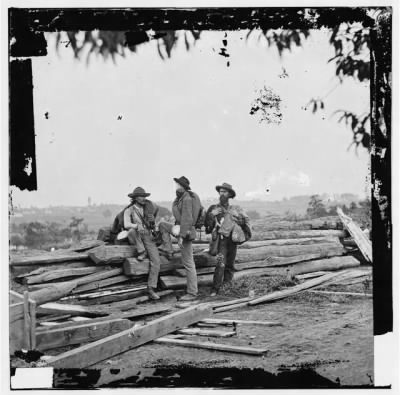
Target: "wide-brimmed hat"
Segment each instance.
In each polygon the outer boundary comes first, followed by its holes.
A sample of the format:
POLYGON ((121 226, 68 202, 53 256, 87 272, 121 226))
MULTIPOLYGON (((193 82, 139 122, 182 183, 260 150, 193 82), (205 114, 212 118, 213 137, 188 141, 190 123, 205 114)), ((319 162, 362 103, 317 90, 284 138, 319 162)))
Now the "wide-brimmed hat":
POLYGON ((222 185, 217 185, 216 188, 217 192, 220 192, 220 189, 224 189, 229 191, 231 194, 231 198, 234 198, 236 195, 236 193, 231 185, 227 183, 223 183, 222 185))
POLYGON ((188 190, 192 189, 190 187, 190 181, 184 176, 183 176, 179 178, 173 178, 175 182, 176 182, 184 188, 184 189, 188 190))
POLYGON ((127 195, 131 198, 142 197, 147 197, 151 195, 150 193, 146 193, 144 189, 141 187, 136 187, 133 192, 127 195))

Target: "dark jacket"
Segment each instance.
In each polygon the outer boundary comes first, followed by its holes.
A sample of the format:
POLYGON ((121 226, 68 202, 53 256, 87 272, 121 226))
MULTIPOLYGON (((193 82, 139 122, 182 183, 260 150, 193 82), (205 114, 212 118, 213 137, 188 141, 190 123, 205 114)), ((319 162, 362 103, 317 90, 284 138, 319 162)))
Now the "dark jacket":
POLYGON ((180 237, 181 237, 187 240, 193 240, 196 238, 196 234, 195 225, 199 216, 201 209, 201 203, 200 199, 198 195, 192 191, 185 191, 183 195, 179 198, 176 198, 172 206, 172 211, 176 221, 175 223, 180 226, 180 237))

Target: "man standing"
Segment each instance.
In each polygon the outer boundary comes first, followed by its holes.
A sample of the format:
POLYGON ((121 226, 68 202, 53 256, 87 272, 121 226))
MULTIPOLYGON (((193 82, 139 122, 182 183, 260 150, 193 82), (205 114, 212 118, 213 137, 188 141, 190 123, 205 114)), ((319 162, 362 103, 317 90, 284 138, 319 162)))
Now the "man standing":
POLYGON ((159 223, 159 229, 162 235, 163 243, 160 250, 172 256, 173 251, 171 239, 171 235, 178 237, 178 244, 181 250, 181 255, 182 263, 186 271, 187 281, 187 287, 186 294, 179 300, 186 301, 190 301, 196 299, 198 290, 197 283, 197 275, 193 256, 192 241, 196 236, 195 225, 201 211, 201 204, 199 196, 190 189, 190 182, 186 177, 174 178, 176 185, 176 198, 173 203, 172 210, 175 220, 175 226, 166 222, 159 223))
POLYGON ((205 223, 206 233, 212 234, 212 240, 210 243, 210 253, 217 255, 217 263, 214 274, 213 281, 213 287, 211 292, 211 296, 216 296, 219 292, 222 285, 227 284, 233 280, 234 272, 234 265, 237 249, 237 245, 251 238, 251 234, 249 218, 242 208, 238 206, 229 205, 229 199, 232 199, 237 195, 231 185, 225 182, 221 185, 217 185, 216 189, 219 194, 219 204, 210 206, 206 213, 205 223))
POLYGON ((147 290, 151 299, 156 300, 160 298, 154 290, 157 286, 158 279, 160 268, 160 256, 157 247, 152 238, 151 232, 155 227, 155 217, 158 209, 151 201, 146 199, 151 194, 145 192, 144 188, 138 187, 132 193, 128 195, 132 200, 132 204, 125 209, 124 214, 124 229, 128 231, 128 237, 129 243, 136 246, 138 254, 137 259, 142 262, 147 252, 150 260, 150 268, 148 278, 148 285, 147 290))

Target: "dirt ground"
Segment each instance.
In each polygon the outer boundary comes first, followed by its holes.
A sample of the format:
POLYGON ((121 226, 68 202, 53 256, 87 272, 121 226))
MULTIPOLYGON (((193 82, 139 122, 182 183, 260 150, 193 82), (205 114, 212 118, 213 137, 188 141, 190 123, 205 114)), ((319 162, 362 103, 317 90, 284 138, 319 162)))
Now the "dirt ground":
MULTIPOLYGON (((237 335, 227 338, 189 336, 191 340, 204 341, 268 349, 263 357, 150 343, 102 362, 82 371, 56 371, 54 382, 57 388, 117 387, 183 387, 268 388, 287 387, 295 388, 351 386, 373 386, 373 315, 372 298, 361 296, 324 295, 306 291, 297 295, 276 302, 238 309, 216 314, 214 318, 231 318, 247 320, 279 320, 283 325, 273 327, 246 325, 237 325, 237 335)), ((200 302, 220 301, 244 297, 252 289, 259 295, 293 285, 288 279, 249 277, 237 281, 221 295, 212 299, 208 298, 209 287, 200 287, 200 302)), ((371 284, 366 282, 349 285, 331 285, 323 290, 372 293, 371 284)), ((172 295, 161 302, 149 302, 145 304, 169 305, 175 311, 176 296, 172 295)), ((35 366, 15 357, 11 359, 12 366, 35 366)), ((158 317, 153 315, 144 320, 136 321, 140 324, 158 317)), ((50 350, 47 355, 59 354, 61 350, 50 350)), ((215 329, 232 330, 221 326, 215 329)))
MULTIPOLYGON (((187 386, 208 386, 207 375, 221 374, 220 386, 225 387, 269 388, 274 387, 304 387, 373 386, 373 331, 372 298, 353 296, 322 295, 308 292, 276 302, 215 314, 216 318, 231 318, 247 320, 279 320, 284 326, 273 327, 242 325, 237 326, 237 335, 229 338, 211 338, 196 336, 190 336, 194 340, 264 348, 269 351, 263 356, 254 356, 165 345, 149 344, 140 347, 93 366, 85 373, 79 372, 83 383, 90 383, 94 386, 117 387, 182 386, 182 382, 187 386), (246 371, 247 380, 243 382, 232 376, 232 372, 246 371), (263 372, 267 374, 257 376, 253 383, 248 373, 263 372), (300 381, 295 373, 302 373, 300 381), (199 374, 205 377, 203 381, 199 380, 199 374), (184 374, 188 375, 186 384, 184 374)), ((68 374, 60 374, 56 381, 57 385, 75 387, 76 381, 68 374)), ((341 291, 364 292, 364 284, 341 286, 341 291)), ((330 287, 326 290, 332 290, 336 287, 330 287)), ((165 303, 173 303, 171 299, 165 303)))

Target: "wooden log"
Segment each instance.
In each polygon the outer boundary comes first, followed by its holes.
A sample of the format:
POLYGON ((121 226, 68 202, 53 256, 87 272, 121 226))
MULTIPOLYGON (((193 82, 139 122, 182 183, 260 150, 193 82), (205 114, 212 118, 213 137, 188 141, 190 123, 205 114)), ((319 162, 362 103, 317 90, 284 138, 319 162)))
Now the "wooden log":
POLYGON ((84 323, 66 328, 52 328, 40 331, 37 334, 37 349, 42 351, 71 345, 89 343, 128 329, 132 327, 135 324, 126 319, 114 319, 93 323, 84 323))
POLYGON ((210 305, 205 304, 201 304, 182 310, 181 310, 149 322, 143 326, 134 327, 74 349, 58 355, 47 360, 48 366, 63 368, 84 368, 134 348, 175 331, 188 326, 203 319, 212 314, 210 305))
POLYGON ((104 245, 92 249, 89 253, 89 257, 94 263, 99 264, 112 264, 123 263, 124 259, 128 257, 134 257, 136 253, 136 247, 129 245, 104 245))
POLYGON ((178 334, 189 335, 199 336, 216 337, 224 337, 222 338, 230 337, 234 336, 236 333, 235 331, 231 331, 211 330, 206 330, 198 328, 185 328, 177 331, 178 334))
POLYGON ((29 302, 29 306, 30 326, 30 340, 31 350, 35 350, 37 345, 36 332, 37 323, 36 314, 36 302, 32 301, 33 302, 29 302))
POLYGON ((251 300, 255 298, 256 297, 246 297, 238 299, 237 299, 220 302, 212 303, 212 307, 215 309, 216 308, 227 306, 234 304, 236 304, 246 302, 251 300))
POLYGON ((270 246, 275 246, 298 245, 309 245, 321 243, 332 242, 337 242, 339 241, 338 237, 330 236, 321 236, 319 237, 312 237, 294 238, 280 239, 262 240, 248 241, 243 244, 238 246, 239 249, 247 249, 263 247, 270 246))
MULTIPOLYGON (((329 243, 323 243, 308 245, 269 246, 247 249, 238 249, 236 260, 236 264, 252 262, 258 262, 258 266, 262 267, 267 266, 283 266, 291 263, 332 256, 339 256, 346 253, 346 249, 340 243, 333 242, 329 243), (265 261, 265 265, 261 262, 265 261)), ((216 265, 216 257, 212 256, 207 253, 194 254, 195 268, 212 267, 216 265)), ((177 265, 176 269, 182 268, 179 253, 172 258, 170 262, 177 265)))
POLYGON ((368 262, 372 263, 372 246, 371 242, 367 237, 361 230, 359 226, 349 217, 343 213, 342 209, 339 207, 336 209, 340 219, 345 227, 353 238, 364 257, 368 262))
POLYGON ((86 299, 90 300, 91 299, 96 300, 100 298, 111 296, 119 295, 129 293, 135 292, 139 292, 144 290, 147 289, 147 285, 143 284, 144 285, 129 285, 120 289, 109 289, 113 287, 112 286, 108 287, 103 291, 93 292, 86 294, 80 294, 75 296, 75 298, 80 299, 86 299))
MULTIPOLYGON (((174 276, 163 276, 159 279, 163 285, 163 287, 170 289, 177 289, 186 287, 186 278, 182 277, 174 276)), ((198 276, 197 280, 198 286, 208 285, 212 284, 213 280, 213 274, 210 274, 206 275, 198 276)))
POLYGON ((300 274, 311 273, 321 271, 333 271, 348 268, 360 266, 360 262, 352 256, 344 256, 340 257, 336 257, 325 259, 298 263, 287 267, 289 271, 289 275, 292 276, 300 274))
POLYGON ((42 283, 58 279, 67 278, 77 277, 86 275, 101 271, 102 269, 98 267, 84 267, 82 268, 72 268, 62 269, 45 272, 41 274, 35 275, 31 275, 25 278, 24 283, 27 284, 33 284, 42 283))
POLYGON ((268 351, 265 349, 254 348, 248 347, 234 346, 225 344, 221 344, 209 342, 200 342, 188 340, 167 338, 168 337, 162 337, 155 340, 154 339, 154 343, 160 344, 164 344, 176 346, 181 346, 193 348, 209 349, 212 350, 237 353, 252 355, 263 355, 268 351))
MULTIPOLYGON (((46 322, 45 320, 42 324, 49 323, 55 324, 51 329, 69 328, 69 327, 77 325, 77 323, 86 323, 95 324, 100 322, 121 319, 135 319, 152 315, 158 314, 165 313, 172 309, 168 306, 161 306, 153 305, 151 306, 146 306, 138 307, 134 309, 122 312, 118 310, 119 311, 113 311, 110 315, 102 317, 91 318, 79 316, 73 316, 70 321, 64 322, 55 323, 50 321, 46 322)), ((45 328, 38 328, 36 332, 40 331, 45 328)))
MULTIPOLYGON (((147 275, 149 272, 150 264, 150 260, 146 259, 140 262, 135 258, 125 258, 123 265, 123 270, 125 275, 132 276, 140 276, 147 275)), ((166 260, 162 260, 160 267, 160 273, 162 274, 174 271, 177 267, 181 267, 183 265, 174 263, 170 263, 166 260)))
POLYGON ((105 244, 105 242, 101 240, 83 240, 77 244, 70 247, 69 250, 73 251, 78 252, 89 250, 99 246, 101 246, 105 244))
POLYGON ((77 253, 68 251, 70 252, 59 252, 49 253, 45 252, 39 255, 25 256, 14 256, 11 258, 10 265, 13 266, 22 266, 43 265, 56 263, 61 262, 83 260, 88 258, 88 254, 84 253, 77 253))
POLYGON ((31 299, 35 301, 37 306, 43 304, 47 302, 54 301, 58 300, 67 295, 71 293, 74 288, 76 287, 77 283, 73 281, 62 283, 56 285, 52 284, 47 287, 30 293, 29 295, 31 299))
POLYGON ((305 254, 334 252, 339 254, 345 252, 344 247, 339 243, 322 243, 310 245, 299 245, 277 246, 270 246, 251 249, 242 249, 237 251, 237 256, 236 260, 238 263, 245 262, 262 260, 268 257, 276 256, 283 257, 291 257, 305 254))
POLYGON ((90 316, 88 317, 97 316, 104 316, 109 314, 100 307, 87 306, 67 304, 55 303, 45 303, 38 309, 38 313, 45 314, 61 313, 66 314, 73 315, 90 316))
POLYGON ((30 331, 31 325, 31 321, 29 313, 29 294, 26 290, 24 293, 24 340, 26 349, 31 349, 31 329, 30 331))
POLYGON ((107 278, 82 285, 77 287, 73 292, 73 294, 76 294, 88 292, 88 291, 101 289, 113 284, 118 284, 131 281, 129 277, 122 274, 120 275, 114 276, 107 278))
POLYGON ((31 271, 22 273, 15 276, 16 279, 20 279, 38 275, 51 272, 55 270, 63 270, 73 268, 97 267, 91 262, 81 261, 79 262, 66 262, 52 265, 48 265, 40 267, 31 271))
POLYGON ((346 237, 346 232, 342 230, 313 230, 283 230, 259 231, 255 231, 255 237, 259 240, 266 240, 289 239, 309 238, 320 237, 334 237, 341 238, 346 237))
POLYGON ((249 325, 253 326, 254 325, 271 327, 272 326, 283 326, 282 322, 276 321, 264 321, 250 320, 230 319, 208 318, 205 319, 200 322, 209 324, 226 325, 234 325, 232 324, 241 325, 249 325))
POLYGON ((315 272, 309 273, 297 275, 294 276, 296 280, 303 280, 317 277, 321 276, 325 274, 332 273, 329 271, 319 271, 315 272))
POLYGON ((372 294, 368 293, 362 293, 348 292, 330 291, 314 290, 310 290, 306 292, 325 295, 331 296, 329 295, 336 296, 348 296, 363 297, 372 298, 373 296, 372 294))
POLYGON ((139 296, 143 296, 146 291, 147 287, 146 285, 144 288, 138 291, 133 291, 112 295, 113 294, 100 297, 87 299, 86 298, 85 303, 88 305, 101 305, 128 300, 139 297, 139 296))
POLYGON ((287 289, 273 292, 255 299, 248 302, 248 305, 253 306, 262 303, 278 300, 294 295, 307 289, 313 288, 319 285, 326 284, 329 280, 333 280, 345 272, 338 272, 327 274, 317 278, 306 281, 303 283, 287 289))
POLYGON ((215 313, 219 313, 232 310, 233 309, 235 309, 248 306, 248 303, 250 302, 240 302, 242 303, 232 304, 227 306, 216 308, 212 311, 215 313))

